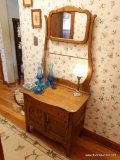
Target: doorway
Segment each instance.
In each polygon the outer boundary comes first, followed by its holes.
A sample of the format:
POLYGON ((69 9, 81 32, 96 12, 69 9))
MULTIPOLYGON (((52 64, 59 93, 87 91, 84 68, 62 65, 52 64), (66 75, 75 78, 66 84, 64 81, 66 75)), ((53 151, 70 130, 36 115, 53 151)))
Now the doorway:
POLYGON ((22 58, 22 50, 21 41, 20 26, 20 20, 15 18, 12 18, 13 25, 14 35, 15 44, 16 58, 17 63, 18 77, 18 84, 21 84, 21 82, 23 78, 23 67, 22 63, 23 65, 22 58))

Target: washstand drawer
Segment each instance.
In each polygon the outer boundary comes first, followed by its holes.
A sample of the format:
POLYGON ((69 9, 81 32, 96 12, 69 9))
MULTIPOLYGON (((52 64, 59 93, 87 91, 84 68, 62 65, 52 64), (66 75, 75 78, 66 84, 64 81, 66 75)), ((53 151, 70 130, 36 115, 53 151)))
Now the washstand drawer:
POLYGON ((58 107, 54 106, 49 106, 47 109, 47 113, 51 114, 52 115, 65 121, 68 122, 69 118, 69 112, 66 111, 58 107))
POLYGON ((58 106, 53 106, 46 103, 44 103, 40 101, 38 101, 31 97, 27 95, 24 95, 25 103, 40 109, 41 110, 54 116, 60 118, 65 121, 68 122, 69 116, 69 112, 66 111, 61 108, 57 107, 58 106))
POLYGON ((25 103, 30 104, 32 105, 35 101, 35 99, 34 99, 29 96, 25 94, 24 97, 24 99, 25 103))

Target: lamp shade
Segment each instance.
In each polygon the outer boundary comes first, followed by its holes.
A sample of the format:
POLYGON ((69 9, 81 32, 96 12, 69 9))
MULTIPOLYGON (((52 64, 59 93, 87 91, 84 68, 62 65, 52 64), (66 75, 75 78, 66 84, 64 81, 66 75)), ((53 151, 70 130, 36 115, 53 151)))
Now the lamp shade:
POLYGON ((73 73, 75 76, 82 77, 87 73, 87 67, 86 66, 82 64, 78 64, 78 66, 77 64, 73 70, 73 73))

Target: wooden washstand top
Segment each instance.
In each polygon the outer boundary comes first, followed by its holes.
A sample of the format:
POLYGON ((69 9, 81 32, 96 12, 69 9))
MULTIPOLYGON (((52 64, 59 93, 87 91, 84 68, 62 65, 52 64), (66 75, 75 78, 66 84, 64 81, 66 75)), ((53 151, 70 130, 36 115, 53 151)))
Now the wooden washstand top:
POLYGON ((66 88, 58 85, 57 87, 56 85, 56 89, 49 88, 49 87, 45 89, 42 93, 38 94, 34 93, 33 91, 29 91, 23 88, 20 89, 20 93, 21 92, 30 96, 37 100, 47 104, 61 108, 69 112, 75 112, 79 110, 80 108, 81 107, 86 103, 89 98, 90 95, 85 93, 83 93, 83 95, 79 97, 75 97, 73 94, 73 90, 71 89, 66 88))

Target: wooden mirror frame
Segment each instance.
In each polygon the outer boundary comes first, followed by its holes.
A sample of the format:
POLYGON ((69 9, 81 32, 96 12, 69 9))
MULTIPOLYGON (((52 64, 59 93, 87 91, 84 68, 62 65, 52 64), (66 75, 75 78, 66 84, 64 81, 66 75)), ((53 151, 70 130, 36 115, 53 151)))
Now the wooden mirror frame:
MULTIPOLYGON (((88 58, 88 71, 87 76, 84 82, 81 84, 80 85, 81 90, 88 93, 90 92, 89 84, 92 76, 92 51, 91 53, 92 45, 92 37, 94 21, 97 16, 96 14, 91 16, 91 15, 88 10, 83 10, 82 11, 86 12, 87 11, 88 18, 87 25, 86 39, 85 40, 81 42, 81 41, 78 42, 77 43, 82 44, 86 42, 87 41, 88 58)), ((49 15, 49 20, 46 15, 44 16, 45 20, 46 31, 45 34, 44 49, 44 53, 42 58, 43 66, 44 78, 47 79, 46 63, 47 55, 48 43, 49 39, 53 38, 51 39, 55 41, 67 42, 76 43, 76 42, 77 41, 71 40, 66 40, 62 38, 55 38, 50 36, 50 20, 51 14, 55 13, 52 10, 49 15), (49 22, 49 27, 48 25, 49 22)), ((67 85, 69 87, 75 88, 76 84, 72 83, 67 80, 63 81, 65 80, 56 77, 55 80, 56 83, 65 85, 65 86, 67 85)), ((63 12, 63 8, 66 9, 67 9, 67 11, 75 10, 76 12, 76 7, 66 6, 68 7, 63 7, 62 10, 63 12), (73 8, 73 10, 72 9, 70 8, 73 8), (69 10, 68 9, 69 7, 69 10)), ((57 10, 53 10, 56 11, 60 11, 61 9, 61 8, 57 10)), ((57 54, 55 53, 51 53, 52 54, 57 54)), ((78 8, 79 11, 79 9, 81 10, 80 8, 78 8)), ((66 56, 70 57, 67 55, 66 55, 66 56)), ((50 51, 49 53, 50 55, 50 51)), ((59 53, 58 55, 60 55, 59 53)))
POLYGON ((51 11, 48 16, 48 38, 53 41, 67 42, 72 43, 79 44, 83 44, 87 42, 89 34, 89 30, 90 26, 91 15, 89 11, 88 10, 84 10, 80 8, 77 8, 73 6, 67 6, 54 10, 51 11), (56 13, 60 13, 61 12, 77 12, 81 13, 86 14, 87 18, 86 29, 84 39, 82 40, 66 39, 64 38, 52 37, 51 34, 51 20, 52 14, 56 13))

